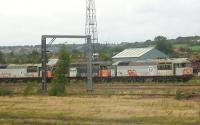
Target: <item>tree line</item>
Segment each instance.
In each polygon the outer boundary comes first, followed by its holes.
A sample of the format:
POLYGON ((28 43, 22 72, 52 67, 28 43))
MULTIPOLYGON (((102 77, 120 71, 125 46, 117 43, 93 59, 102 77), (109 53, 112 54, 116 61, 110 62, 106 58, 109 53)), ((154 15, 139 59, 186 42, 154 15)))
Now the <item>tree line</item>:
MULTIPOLYGON (((194 52, 189 48, 189 45, 197 44, 200 37, 180 37, 176 39, 167 39, 167 37, 163 36, 157 36, 152 40, 147 40, 144 42, 124 43, 122 43, 118 45, 97 44, 95 48, 95 52, 99 53, 99 57, 98 61, 111 61, 112 57, 113 56, 127 48, 137 48, 154 47, 171 57, 186 57, 199 56, 199 52, 194 52), (175 44, 179 44, 182 43, 186 44, 186 42, 188 46, 178 48, 178 51, 174 46, 175 44)), ((16 64, 35 63, 40 63, 41 61, 41 53, 37 51, 32 51, 31 53, 23 54, 18 53, 16 54, 12 52, 8 54, 4 54, 0 51, 0 64, 16 64)), ((85 61, 85 53, 79 50, 75 49, 70 49, 69 47, 70 52, 71 62, 76 62, 85 61)), ((58 53, 54 53, 54 54, 49 53, 49 57, 58 58, 58 53)))
POLYGON ((26 54, 22 54, 18 53, 16 54, 12 52, 7 54, 5 54, 1 52, 0 53, 0 64, 22 64, 31 63, 29 64, 33 63, 36 64, 41 62, 41 55, 40 53, 36 51, 32 51, 31 53, 26 54))

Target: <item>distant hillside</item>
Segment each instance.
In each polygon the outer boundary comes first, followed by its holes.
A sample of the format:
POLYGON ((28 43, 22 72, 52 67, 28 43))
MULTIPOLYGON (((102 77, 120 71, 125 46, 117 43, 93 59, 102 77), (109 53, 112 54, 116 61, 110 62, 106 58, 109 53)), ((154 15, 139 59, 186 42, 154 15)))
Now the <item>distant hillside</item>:
POLYGON ((176 42, 180 43, 193 44, 200 43, 200 36, 192 36, 188 37, 178 37, 176 40, 176 42))
MULTIPOLYGON (((6 54, 10 53, 13 52, 11 53, 23 54, 32 53, 30 52, 35 51, 40 52, 41 50, 41 45, 31 46, 31 45, 29 46, 0 46, 0 51, 6 54)), ((70 51, 77 50, 78 50, 82 52, 84 49, 84 45, 82 44, 69 44, 68 47, 70 51)), ((51 51, 52 51, 56 53, 59 51, 59 46, 60 48, 61 44, 53 44, 55 45, 48 46, 48 50, 51 51)))
MULTIPOLYGON (((189 36, 187 37, 179 37, 175 39, 167 39, 169 40, 167 41, 172 43, 174 52, 172 53, 173 57, 177 57, 200 58, 200 36, 189 36)), ((139 42, 122 42, 119 44, 110 43, 102 44, 99 43, 94 45, 93 46, 95 50, 93 50, 94 52, 99 53, 100 53, 100 60, 110 60, 112 56, 116 54, 125 49, 130 48, 139 48, 143 47, 156 46, 156 42, 153 40, 145 40, 147 41, 139 42)), ((33 52, 34 51, 41 52, 41 45, 31 46, 9 46, 7 47, 3 46, 1 47, 0 45, 0 51, 7 55, 10 54, 15 56, 16 54, 18 55, 29 54, 33 52)), ((84 57, 85 45, 83 44, 68 44, 68 49, 72 54, 72 56, 75 61, 81 57, 84 57)), ((53 44, 55 45, 48 46, 48 50, 54 54, 52 55, 56 55, 56 54, 59 50, 59 48, 61 44, 53 44)))

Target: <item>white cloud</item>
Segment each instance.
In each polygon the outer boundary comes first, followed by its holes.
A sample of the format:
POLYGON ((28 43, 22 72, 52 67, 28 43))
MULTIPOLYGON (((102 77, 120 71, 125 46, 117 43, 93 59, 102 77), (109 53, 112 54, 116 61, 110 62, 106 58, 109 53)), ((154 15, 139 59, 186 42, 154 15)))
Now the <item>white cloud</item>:
MULTIPOLYGON (((200 0, 96 0, 97 13, 99 37, 100 41, 120 42, 125 41, 142 41, 148 39, 153 39, 157 35, 164 35, 170 38, 175 38, 179 36, 195 35, 199 35, 200 31, 200 17, 198 16, 200 11, 200 0)), ((40 44, 40 38, 42 34, 84 34, 85 16, 85 0, 15 0, 0 0, 1 4, 0 5, 0 45, 24 45, 40 44)))

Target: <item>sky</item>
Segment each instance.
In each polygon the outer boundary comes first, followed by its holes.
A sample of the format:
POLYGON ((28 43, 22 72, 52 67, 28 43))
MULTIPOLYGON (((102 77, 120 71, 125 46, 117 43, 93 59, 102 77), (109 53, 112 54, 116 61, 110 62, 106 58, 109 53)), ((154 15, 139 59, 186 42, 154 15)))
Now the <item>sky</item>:
MULTIPOLYGON (((153 40, 155 36, 162 35, 170 39, 179 37, 180 36, 191 36, 200 35, 200 0, 96 0, 99 42, 102 43, 108 42, 112 43, 144 41, 147 40, 153 40)), ((48 34, 71 35, 84 35, 85 29, 86 9, 86 0, 0 0, 0 46, 25 45, 33 45, 40 44, 41 35, 48 34)), ((84 40, 72 39, 59 39, 55 42, 80 43, 84 43, 84 40)))

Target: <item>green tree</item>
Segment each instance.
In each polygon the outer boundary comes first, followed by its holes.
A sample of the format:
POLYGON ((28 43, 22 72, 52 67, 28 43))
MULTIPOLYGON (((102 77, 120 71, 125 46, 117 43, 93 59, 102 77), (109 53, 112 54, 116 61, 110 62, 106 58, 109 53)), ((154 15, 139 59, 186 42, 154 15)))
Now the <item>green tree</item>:
POLYGON ((0 53, 0 64, 4 64, 5 62, 4 54, 1 52, 0 53))
POLYGON ((101 52, 100 55, 100 60, 103 61, 109 61, 110 60, 110 56, 109 56, 108 52, 101 52))
POLYGON ((39 52, 38 52, 34 50, 30 53, 28 54, 27 54, 25 58, 26 58, 26 62, 24 63, 40 63, 41 58, 39 57, 41 57, 39 52))
POLYGON ((68 50, 67 52, 67 48, 66 45, 64 45, 60 48, 59 55, 59 60, 57 64, 54 77, 53 82, 53 86, 51 90, 50 91, 50 95, 56 96, 65 95, 66 93, 66 86, 68 82, 69 84, 69 80, 67 79, 69 75, 70 63, 70 56, 68 50))
POLYGON ((167 41, 167 38, 163 36, 157 36, 157 38, 156 36, 154 40, 156 43, 156 48, 161 51, 165 53, 166 54, 171 55, 172 53, 172 47, 173 49, 171 42, 167 41))

